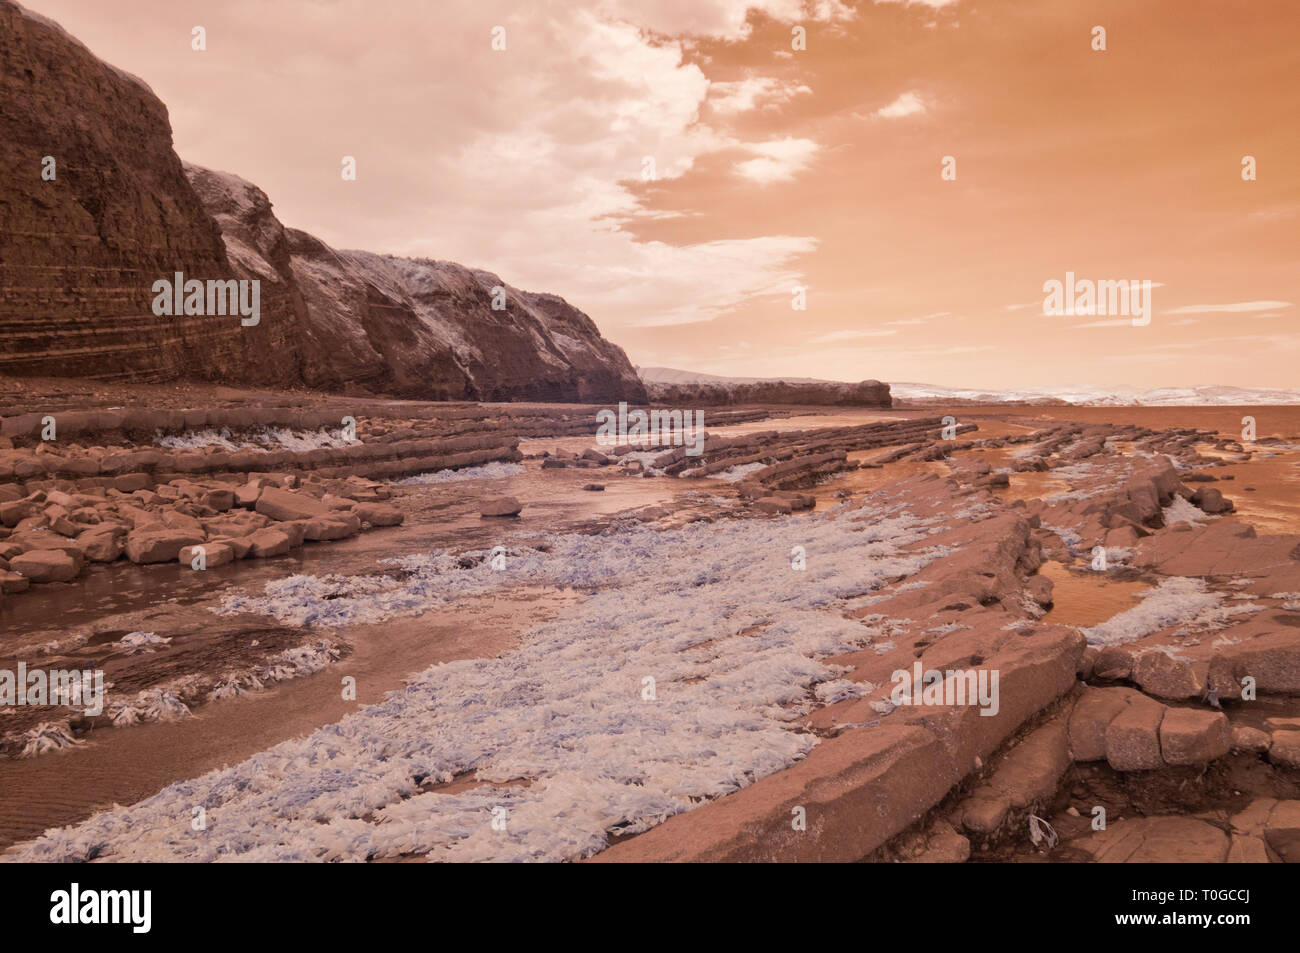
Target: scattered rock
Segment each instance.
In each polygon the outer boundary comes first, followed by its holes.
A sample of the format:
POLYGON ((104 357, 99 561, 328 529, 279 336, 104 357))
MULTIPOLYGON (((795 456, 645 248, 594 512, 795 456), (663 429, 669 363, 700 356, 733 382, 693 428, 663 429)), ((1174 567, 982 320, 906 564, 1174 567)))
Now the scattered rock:
POLYGON ((1220 514, 1233 511, 1234 506, 1231 501, 1223 497, 1222 493, 1216 488, 1205 486, 1201 486, 1193 493, 1190 502, 1208 514, 1220 514))
POLYGON ((1161 752, 1159 729, 1166 711, 1165 706, 1134 691, 1128 698, 1126 705, 1106 727, 1106 759, 1112 768, 1119 771, 1151 770, 1163 766, 1164 762, 1161 752))
POLYGON ((1109 825, 1106 830, 1096 832, 1072 842, 1072 846, 1080 848, 1090 854, 1095 863, 1222 863, 1228 858, 1230 845, 1228 833, 1204 821, 1191 817, 1158 817, 1121 819, 1109 825))
POLYGON ((1051 579, 1040 575, 1034 575, 1026 582, 1026 590, 1033 601, 1042 608, 1050 608, 1053 604, 1053 596, 1054 584, 1051 579))
POLYGON ((182 548, 178 556, 179 562, 184 565, 193 567, 196 556, 202 551, 204 558, 204 567, 209 569, 235 561, 235 550, 228 544, 214 541, 204 543, 199 546, 190 546, 182 548))
POLYGON ((1244 752, 1263 753, 1267 751, 1271 743, 1270 735, 1266 732, 1255 728, 1243 725, 1233 725, 1231 738, 1232 750, 1244 752))
POLYGON ((498 497, 484 500, 480 506, 480 514, 484 517, 507 517, 516 516, 522 511, 522 504, 513 497, 498 497))
POLYGON ((249 554, 255 558, 268 558, 286 554, 291 550, 291 537, 282 529, 275 527, 267 527, 253 533, 248 539, 249 545, 249 554))
POLYGON ((1162 698, 1181 699, 1200 698, 1206 687, 1203 678, 1196 673, 1190 661, 1172 656, 1163 651, 1155 650, 1140 654, 1134 662, 1131 677, 1145 692, 1162 698))
POLYGON ((284 521, 315 518, 329 517, 332 511, 325 504, 309 495, 281 489, 274 486, 267 486, 262 489, 254 507, 255 511, 275 520, 284 521))
POLYGON ((1204 764, 1228 754, 1232 743, 1232 735, 1228 720, 1223 713, 1197 709, 1172 707, 1167 709, 1160 724, 1160 751, 1166 763, 1174 765, 1204 764))
POLYGON ((358 503, 353 508, 352 512, 364 523, 377 527, 386 527, 400 525, 404 519, 404 514, 394 506, 378 503, 358 503))
POLYGON ((63 550, 32 550, 13 557, 10 561, 11 572, 17 572, 34 583, 65 582, 73 580, 80 573, 79 561, 63 550))
POLYGON ((84 531, 76 537, 76 543, 87 559, 93 562, 113 562, 123 554, 126 530, 117 524, 100 524, 84 531))
POLYGON ((1300 730, 1285 730, 1274 732, 1271 737, 1271 744, 1268 751, 1269 760, 1274 763, 1292 767, 1300 767, 1300 730))
POLYGON ((201 533, 194 533, 168 528, 159 527, 133 530, 126 537, 125 552, 129 560, 137 564, 148 564, 176 561, 182 547, 203 543, 205 536, 201 533))

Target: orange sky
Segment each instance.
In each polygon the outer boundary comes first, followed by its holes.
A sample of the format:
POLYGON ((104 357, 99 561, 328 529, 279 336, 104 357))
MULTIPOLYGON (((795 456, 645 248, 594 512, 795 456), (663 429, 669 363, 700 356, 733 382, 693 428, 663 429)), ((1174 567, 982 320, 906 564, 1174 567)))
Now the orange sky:
POLYGON ((1220 384, 1296 387, 1300 350, 1300 5, 1293 0, 893 0, 873 3, 832 0, 630 0, 530 2, 389 0, 29 0, 110 62, 144 78, 169 107, 178 151, 187 160, 244 176, 268 192, 281 219, 340 247, 441 258, 490 269, 521 288, 559 293, 587 312, 636 362, 732 375, 867 378, 978 387, 1220 384), (1044 281, 1078 277, 1154 281, 1150 326, 1104 317, 1043 316, 1044 281), (340 179, 341 156, 357 157, 357 181, 340 179), (791 310, 792 286, 807 286, 807 311, 791 310), (1242 156, 1257 158, 1258 181, 1241 180, 1242 156), (956 157, 956 181, 940 179, 942 156, 956 157), (207 29, 207 51, 190 49, 194 25, 207 29), (807 50, 790 49, 794 24, 806 28, 807 50), (1106 52, 1091 49, 1095 25, 1106 27, 1106 52), (491 29, 506 27, 506 50, 491 49, 491 29), (642 181, 644 157, 653 157, 657 180, 642 181))

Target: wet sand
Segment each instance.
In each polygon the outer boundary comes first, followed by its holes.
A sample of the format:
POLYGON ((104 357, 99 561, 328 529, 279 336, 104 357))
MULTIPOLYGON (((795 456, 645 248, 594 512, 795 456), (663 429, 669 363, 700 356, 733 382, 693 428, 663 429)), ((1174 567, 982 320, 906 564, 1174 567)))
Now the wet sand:
MULTIPOLYGON (((450 611, 341 630, 354 648, 351 656, 313 675, 281 683, 272 689, 206 705, 191 718, 95 732, 78 748, 30 759, 0 761, 0 848, 37 836, 50 827, 70 824, 116 804, 129 804, 144 799, 169 784, 233 764, 285 740, 302 736, 363 706, 381 701, 386 693, 403 686, 406 677, 429 666, 459 659, 497 656, 515 646, 526 626, 547 619, 577 598, 572 592, 520 589, 450 611), (342 678, 355 677, 356 701, 343 701, 342 678)), ((177 824, 189 824, 189 818, 177 818, 177 824)))

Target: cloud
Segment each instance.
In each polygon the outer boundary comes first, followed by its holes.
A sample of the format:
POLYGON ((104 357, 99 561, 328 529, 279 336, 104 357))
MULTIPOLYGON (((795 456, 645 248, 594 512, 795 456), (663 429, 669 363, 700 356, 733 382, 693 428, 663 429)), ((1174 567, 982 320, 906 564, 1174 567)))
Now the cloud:
POLYGON ((603 0, 597 7, 603 16, 635 22, 656 33, 675 36, 685 35, 737 42, 748 38, 753 32, 749 21, 751 12, 785 23, 808 21, 827 23, 854 19, 855 11, 838 0, 812 0, 806 3, 801 0, 603 0))
POLYGON ((1278 301, 1250 301, 1237 303, 1190 305, 1168 310, 1168 314, 1239 313, 1263 312, 1291 306, 1292 302, 1278 301))
POLYGON ((874 0, 878 3, 899 3, 909 6, 917 5, 922 6, 926 6, 936 10, 956 4, 960 0, 874 0))
POLYGON ((736 82, 715 82, 710 85, 708 104, 716 113, 732 115, 751 111, 761 106, 766 109, 774 109, 798 96, 812 94, 811 88, 802 84, 770 77, 758 77, 752 76, 736 82))
POLYGON ((891 103, 876 111, 874 115, 881 118, 890 119, 900 118, 926 112, 926 105, 917 92, 905 92, 891 103))
POLYGON ((809 344, 831 343, 841 341, 875 337, 882 337, 896 334, 898 332, 891 330, 844 330, 827 333, 807 340, 809 344))
POLYGON ((820 147, 814 140, 788 138, 744 145, 743 148, 758 157, 734 164, 734 170, 738 175, 763 185, 790 180, 806 168, 820 147))
POLYGON ((931 313, 921 317, 908 319, 889 321, 884 323, 889 326, 907 326, 924 325, 937 318, 950 316, 952 313, 945 311, 931 313))
POLYGON ((628 326, 649 327, 710 321, 730 311, 749 298, 764 295, 782 295, 788 300, 792 287, 804 280, 792 264, 795 258, 815 251, 816 240, 797 236, 766 236, 752 239, 717 241, 679 247, 656 242, 639 243, 626 250, 622 266, 616 270, 604 269, 599 273, 605 284, 592 289, 595 296, 606 302, 610 311, 631 316, 625 321, 628 326))
MULTIPOLYGON (((210 8, 209 36, 240 36, 240 42, 215 45, 203 58, 212 68, 196 80, 192 59, 170 54, 174 0, 137 0, 130 56, 110 58, 149 79, 169 106, 177 152, 197 164, 238 173, 267 191, 281 220, 339 248, 450 260, 494 272, 516 287, 559 294, 592 316, 615 341, 621 327, 710 320, 771 289, 802 283, 796 260, 816 248, 816 240, 775 225, 717 238, 704 227, 680 243, 639 240, 639 228, 660 217, 698 213, 666 209, 641 177, 644 157, 653 157, 657 179, 672 182, 713 156, 723 168, 743 159, 735 184, 779 182, 799 173, 820 147, 809 139, 780 139, 775 131, 751 134, 756 143, 714 125, 731 117, 722 109, 762 108, 787 96, 807 102, 806 86, 752 72, 733 85, 711 84, 709 59, 694 55, 692 36, 731 41, 748 34, 755 16, 810 24, 850 19, 852 10, 797 0, 594 0, 589 4, 512 4, 494 14, 480 4, 395 3, 378 18, 366 0, 284 0, 272 6, 243 1, 210 8), (358 180, 341 185, 337 158, 357 156, 358 180), (265 136, 228 136, 234 127, 275 131, 276 149, 267 149, 265 136), (489 27, 498 22, 507 29, 505 50, 491 49, 489 27), (461 39, 429 45, 431 23, 441 36, 461 39)), ((107 56, 123 17, 91 4, 67 24, 107 56)))

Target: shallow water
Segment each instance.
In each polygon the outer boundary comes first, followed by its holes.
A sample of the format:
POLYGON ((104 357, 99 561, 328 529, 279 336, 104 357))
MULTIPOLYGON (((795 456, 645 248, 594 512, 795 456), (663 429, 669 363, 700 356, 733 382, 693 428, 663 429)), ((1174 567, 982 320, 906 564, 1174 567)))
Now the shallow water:
POLYGON ((1152 587, 1147 583, 1120 581, 1102 572, 1087 570, 1072 571, 1057 561, 1049 560, 1040 568, 1039 573, 1054 582, 1054 605, 1042 619, 1046 623, 1082 627, 1095 625, 1137 605, 1136 595, 1152 587))

